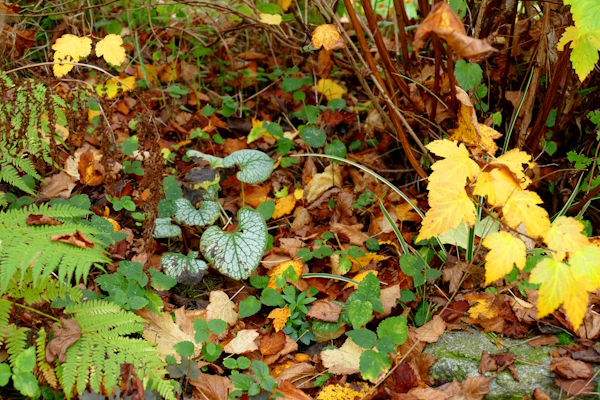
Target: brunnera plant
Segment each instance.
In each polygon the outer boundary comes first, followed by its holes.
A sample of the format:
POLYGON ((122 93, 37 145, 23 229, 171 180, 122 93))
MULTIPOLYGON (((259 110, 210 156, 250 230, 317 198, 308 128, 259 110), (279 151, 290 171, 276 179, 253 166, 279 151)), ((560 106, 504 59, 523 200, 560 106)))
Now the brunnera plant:
POLYGON ((425 215, 418 237, 419 241, 439 236, 464 223, 473 229, 478 219, 478 204, 493 218, 500 221, 500 230, 486 236, 481 244, 489 250, 486 256, 485 273, 487 285, 503 277, 516 267, 522 271, 526 265, 527 249, 524 239, 532 239, 546 254, 531 271, 529 282, 539 284, 538 319, 548 315, 562 305, 575 330, 581 325, 587 306, 590 292, 600 288, 600 248, 592 244, 583 233, 584 225, 574 218, 559 216, 552 222, 545 209, 541 207, 542 201, 538 194, 526 188, 532 183, 525 173, 525 168, 534 166, 530 155, 517 149, 513 149, 498 157, 494 157, 495 150, 491 151, 480 144, 467 147, 462 143, 451 140, 437 140, 427 145, 428 150, 442 159, 433 164, 428 186, 430 208, 425 215))

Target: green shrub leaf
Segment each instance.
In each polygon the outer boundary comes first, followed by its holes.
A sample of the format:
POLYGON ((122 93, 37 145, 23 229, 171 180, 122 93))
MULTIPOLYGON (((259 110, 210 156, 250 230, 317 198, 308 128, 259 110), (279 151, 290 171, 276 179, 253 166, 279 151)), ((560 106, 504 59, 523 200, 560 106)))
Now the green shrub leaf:
POLYGON ((373 350, 367 350, 362 353, 360 357, 359 368, 361 373, 364 378, 372 382, 376 382, 380 374, 385 371, 389 369, 391 365, 389 356, 385 353, 379 353, 373 350))
POLYGON ((175 201, 177 210, 173 219, 179 223, 183 223, 189 226, 206 226, 211 225, 218 219, 220 212, 220 208, 218 203, 213 201, 204 201, 199 209, 196 209, 189 200, 182 198, 175 201))

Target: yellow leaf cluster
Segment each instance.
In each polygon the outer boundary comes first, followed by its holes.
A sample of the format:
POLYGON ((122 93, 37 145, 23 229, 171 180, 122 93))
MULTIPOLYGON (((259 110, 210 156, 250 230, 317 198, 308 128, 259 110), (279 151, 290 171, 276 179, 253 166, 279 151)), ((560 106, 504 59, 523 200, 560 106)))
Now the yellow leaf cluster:
MULTIPOLYGON (((92 41, 87 37, 80 37, 70 34, 65 34, 56 40, 56 41, 52 48, 55 51, 53 61, 56 62, 61 62, 78 63, 81 59, 86 57, 90 54, 92 41)), ((64 64, 55 64, 53 67, 54 76, 61 77, 65 75, 73 69, 74 65, 64 64)))
POLYGON ((113 34, 109 34, 103 39, 97 43, 95 50, 97 57, 103 57, 105 61, 112 65, 119 66, 126 61, 126 56, 125 49, 123 45, 123 40, 120 35, 113 34))
POLYGON ((443 159, 431 165, 433 172, 430 176, 428 185, 430 210, 425 215, 419 235, 418 240, 423 240, 437 236, 459 226, 463 220, 469 227, 474 225, 476 218, 476 208, 465 189, 466 183, 478 175, 481 171, 479 165, 470 158, 469 150, 462 144, 448 140, 437 140, 427 145, 429 151, 443 159))
POLYGON ((344 48, 345 44, 338 30, 336 25, 330 24, 324 24, 319 26, 313 31, 312 36, 312 45, 318 49, 322 47, 326 50, 334 50, 344 48))
POLYGON ((322 94, 326 97, 328 101, 337 98, 342 98, 343 95, 347 93, 347 89, 344 87, 336 83, 330 79, 320 79, 317 83, 317 92, 322 94))
POLYGON ((273 319, 273 325, 277 333, 284 327, 287 322, 288 318, 290 317, 291 313, 287 305, 286 304, 285 308, 278 308, 274 309, 269 313, 268 318, 273 319))

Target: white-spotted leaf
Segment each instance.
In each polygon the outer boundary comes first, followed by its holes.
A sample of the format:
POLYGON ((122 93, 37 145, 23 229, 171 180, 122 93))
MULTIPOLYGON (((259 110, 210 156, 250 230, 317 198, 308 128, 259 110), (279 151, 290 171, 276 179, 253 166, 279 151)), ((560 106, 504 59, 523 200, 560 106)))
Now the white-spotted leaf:
POLYGON ((171 224, 171 218, 157 218, 155 221, 155 229, 153 235, 154 238, 164 238, 175 237, 181 234, 181 229, 179 226, 171 224))
POLYGON ((248 208, 242 208, 237 213, 239 224, 236 233, 223 232, 219 227, 213 226, 209 228, 203 233, 200 243, 200 249, 205 258, 211 262, 215 268, 225 275, 238 280, 247 279, 259 264, 267 243, 267 226, 262 216, 258 211, 248 208))
POLYGON ((189 200, 182 198, 175 201, 177 210, 174 217, 175 221, 179 223, 183 223, 189 226, 206 226, 211 225, 218 219, 220 211, 219 203, 211 201, 204 201, 199 209, 196 209, 189 200))
POLYGON ((238 165, 241 169, 241 171, 237 173, 237 177, 240 181, 251 184, 255 184, 263 182, 269 178, 273 170, 274 162, 268 155, 260 151, 254 150, 239 150, 226 157, 223 161, 224 167, 231 167, 234 165, 238 165))
POLYGON ((162 257, 160 262, 164 272, 171 277, 176 278, 186 271, 192 274, 203 274, 208 268, 207 264, 203 260, 197 259, 199 252, 190 252, 187 256, 180 253, 165 253, 162 257))

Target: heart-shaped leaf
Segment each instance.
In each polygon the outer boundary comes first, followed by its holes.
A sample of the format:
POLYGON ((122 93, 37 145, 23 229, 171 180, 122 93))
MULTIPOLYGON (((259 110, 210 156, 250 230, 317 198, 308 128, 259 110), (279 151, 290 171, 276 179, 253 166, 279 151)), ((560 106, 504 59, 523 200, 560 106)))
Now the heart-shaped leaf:
POLYGON ((176 278, 186 271, 192 274, 203 274, 208 268, 207 264, 203 260, 197 259, 199 252, 190 252, 187 256, 180 253, 165 253, 162 257, 160 262, 164 272, 170 276, 176 278))
POLYGON ((267 243, 267 226, 262 216, 258 211, 248 208, 242 208, 237 213, 239 224, 236 233, 223 232, 219 227, 213 226, 209 228, 203 233, 200 243, 200 249, 205 258, 211 262, 215 268, 225 275, 238 280, 247 279, 259 264, 267 243))
POLYGON ((268 155, 260 151, 254 150, 239 150, 226 157, 224 160, 224 167, 228 168, 237 165, 243 170, 237 173, 237 177, 240 181, 251 184, 255 184, 263 182, 269 178, 273 170, 274 162, 268 155))
POLYGON ((201 158, 209 162, 213 168, 222 167, 228 168, 237 165, 242 169, 237 174, 237 178, 242 182, 251 184, 255 184, 263 182, 269 178, 273 170, 274 162, 268 155, 260 151, 254 150, 240 150, 233 153, 223 159, 202 153, 195 150, 190 150, 186 153, 188 157, 194 157, 201 158))
POLYGON ((182 198, 175 201, 177 209, 174 218, 178 223, 183 223, 189 226, 204 226, 211 225, 219 218, 220 208, 218 202, 208 201, 204 201, 199 209, 196 209, 189 200, 182 198))
POLYGON ((181 234, 181 229, 179 226, 171 224, 171 218, 157 218, 155 221, 155 229, 153 235, 154 238, 164 238, 175 237, 181 234))

